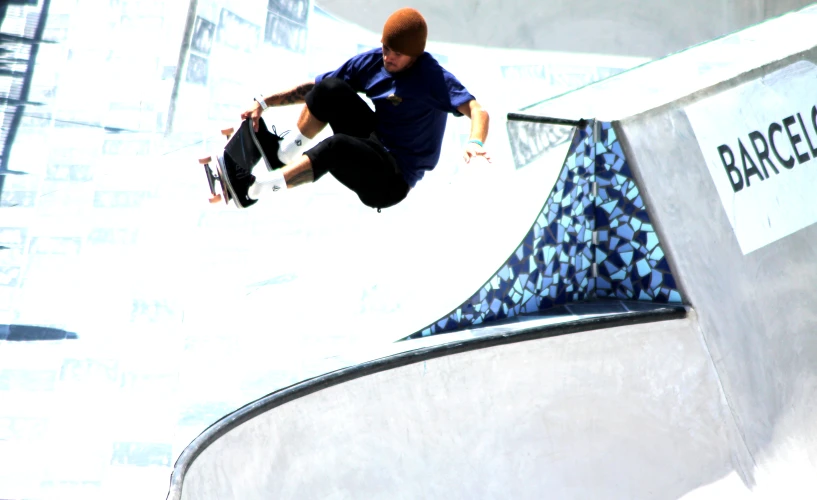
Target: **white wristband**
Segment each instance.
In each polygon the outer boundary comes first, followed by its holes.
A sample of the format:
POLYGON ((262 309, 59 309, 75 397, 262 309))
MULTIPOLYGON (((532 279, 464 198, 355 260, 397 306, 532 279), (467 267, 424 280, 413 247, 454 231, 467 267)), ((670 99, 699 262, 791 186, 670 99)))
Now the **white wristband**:
POLYGON ((268 107, 262 94, 257 97, 253 99, 257 102, 258 102, 262 109, 262 110, 266 110, 268 107))

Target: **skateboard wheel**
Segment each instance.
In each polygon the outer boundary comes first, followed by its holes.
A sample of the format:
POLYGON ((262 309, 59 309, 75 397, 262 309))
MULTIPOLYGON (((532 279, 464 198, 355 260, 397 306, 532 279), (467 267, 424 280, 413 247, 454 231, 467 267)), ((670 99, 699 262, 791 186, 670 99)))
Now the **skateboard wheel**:
POLYGON ((210 163, 212 161, 212 157, 210 156, 207 157, 199 159, 199 163, 203 165, 206 164, 210 163))
POLYGON ((217 194, 209 199, 210 204, 214 204, 219 202, 222 200, 222 196, 219 194, 217 194))
POLYGON ((222 128, 221 133, 226 136, 231 136, 234 132, 234 128, 230 127, 231 128, 223 129, 222 128))

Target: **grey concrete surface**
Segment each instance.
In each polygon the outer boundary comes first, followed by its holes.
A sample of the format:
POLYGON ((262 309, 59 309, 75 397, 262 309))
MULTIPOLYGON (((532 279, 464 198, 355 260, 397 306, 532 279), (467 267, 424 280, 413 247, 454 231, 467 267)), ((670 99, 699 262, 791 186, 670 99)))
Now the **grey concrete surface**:
POLYGON ((797 487, 802 498, 814 496, 814 459, 817 455, 817 335, 817 265, 817 226, 813 225, 745 255, 739 246, 712 181, 684 107, 799 61, 817 62, 817 49, 811 49, 701 92, 675 105, 663 107, 623 121, 616 126, 634 171, 646 194, 654 223, 686 298, 698 312, 706 343, 711 350, 729 402, 754 465, 749 479, 759 491, 781 491, 797 487))
POLYGON ((691 48, 667 58, 650 62, 601 81, 527 107, 524 112, 529 114, 572 119, 584 118, 605 121, 619 120, 660 107, 748 72, 814 47, 813 27, 817 21, 817 3, 813 5, 732 34, 691 48))
POLYGON ((371 2, 367 0, 318 0, 317 4, 337 16, 376 32, 380 31, 387 16, 398 8, 409 5, 423 12, 429 23, 430 32, 435 40, 469 45, 585 53, 599 53, 656 58, 737 30, 810 4, 809 0, 696 0, 684 2, 654 2, 642 0, 572 2, 568 0, 487 2, 480 0, 470 0, 462 2, 440 2, 432 0, 417 0, 408 4, 401 1, 371 2))
POLYGON ((732 451, 736 434, 694 314, 685 319, 609 329, 482 349, 425 361, 363 377, 315 392, 269 411, 232 430, 203 451, 188 470, 182 492, 184 500, 371 498, 407 499, 426 498, 472 499, 477 498, 678 498, 735 471, 732 451))

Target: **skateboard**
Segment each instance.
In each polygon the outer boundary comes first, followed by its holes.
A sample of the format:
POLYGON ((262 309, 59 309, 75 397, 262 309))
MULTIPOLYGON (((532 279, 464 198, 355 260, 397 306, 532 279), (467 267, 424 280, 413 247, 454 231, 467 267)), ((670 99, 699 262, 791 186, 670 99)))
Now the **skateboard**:
MULTIPOLYGON (((199 159, 199 163, 203 166, 208 183, 211 195, 209 201, 212 205, 223 200, 228 205, 232 198, 224 180, 224 174, 221 165, 216 163, 214 172, 210 165, 213 161, 212 155, 199 159), (218 185, 220 189, 220 193, 216 193, 216 181, 218 181, 218 185)), ((234 128, 231 127, 226 129, 221 129, 221 134, 225 136, 228 141, 234 133, 234 128)))
POLYGON ((214 159, 212 155, 199 159, 199 164, 203 165, 211 195, 208 201, 213 204, 223 201, 227 204, 234 199, 234 194, 230 188, 231 182, 225 171, 224 162, 226 157, 250 172, 256 164, 263 161, 269 171, 284 165, 277 158, 279 143, 281 137, 269 131, 262 118, 259 118, 259 131, 255 132, 249 119, 243 121, 236 129, 232 127, 221 130, 227 141, 222 154, 214 159), (211 163, 215 164, 215 169, 211 168, 211 163), (217 186, 221 192, 217 192, 217 186))

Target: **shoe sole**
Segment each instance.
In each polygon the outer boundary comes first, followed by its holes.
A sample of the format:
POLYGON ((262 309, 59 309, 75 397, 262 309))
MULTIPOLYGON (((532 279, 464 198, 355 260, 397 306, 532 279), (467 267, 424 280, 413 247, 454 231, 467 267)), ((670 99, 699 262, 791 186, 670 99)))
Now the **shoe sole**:
POLYGON ((217 156, 219 175, 224 185, 226 185, 227 189, 229 192, 229 196, 238 208, 247 208, 239 200, 241 199, 237 195, 231 183, 228 175, 226 175, 226 171, 223 153, 222 153, 217 156))

